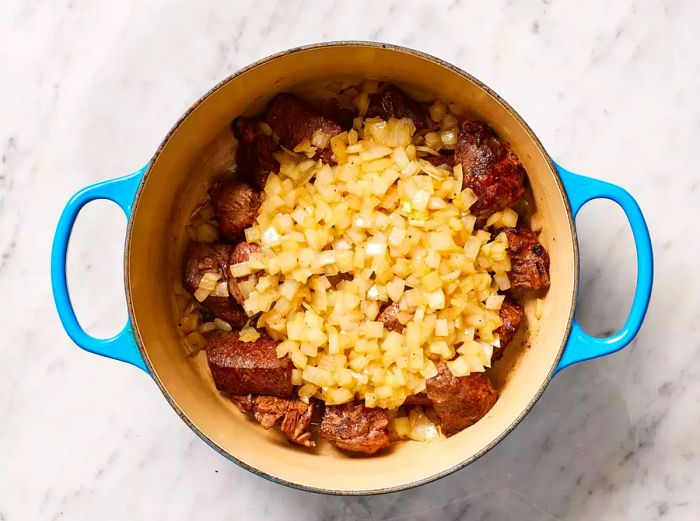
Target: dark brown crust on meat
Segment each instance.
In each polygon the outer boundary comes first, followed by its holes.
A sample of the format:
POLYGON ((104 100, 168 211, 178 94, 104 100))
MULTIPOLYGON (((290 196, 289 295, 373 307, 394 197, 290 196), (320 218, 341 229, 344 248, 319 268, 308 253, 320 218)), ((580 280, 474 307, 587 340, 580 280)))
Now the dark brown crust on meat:
POLYGON ((266 335, 261 336, 256 342, 244 342, 239 339, 238 333, 234 332, 227 333, 219 332, 211 336, 206 346, 208 364, 218 390, 229 395, 243 395, 252 394, 288 398, 292 396, 293 388, 291 381, 292 364, 288 358, 278 358, 276 354, 277 342, 266 335))
POLYGON ((308 430, 314 411, 313 403, 307 404, 297 399, 286 399, 269 396, 249 396, 235 396, 231 398, 244 412, 251 413, 257 422, 267 430, 279 422, 282 433, 293 443, 308 447, 314 447, 315 443, 311 438, 311 434, 308 430))
MULTIPOLYGON (((229 282, 229 295, 231 291, 231 282, 229 278, 229 260, 234 249, 232 245, 221 243, 205 243, 191 242, 185 258, 183 273, 183 285, 188 292, 195 293, 204 273, 209 272, 218 272, 221 276, 221 280, 229 282)), ((216 317, 229 322, 233 328, 241 328, 247 320, 244 310, 230 297, 219 297, 211 296, 200 303, 216 317)))
POLYGON ((232 130, 238 141, 238 147, 236 153, 236 169, 241 179, 247 181, 259 190, 263 190, 269 173, 279 171, 279 164, 272 154, 280 148, 270 136, 266 135, 258 130, 259 118, 237 118, 232 124, 232 130))
POLYGON ((389 421, 386 411, 382 409, 368 409, 364 405, 351 403, 340 406, 327 406, 319 430, 321 437, 327 440, 343 450, 372 454, 389 446, 390 442, 388 427, 389 421))
POLYGON ((438 417, 442 433, 448 437, 479 421, 492 407, 498 398, 498 393, 485 373, 473 373, 467 376, 455 377, 443 361, 438 367, 440 373, 426 382, 427 395, 434 407, 438 417))
POLYGON ((415 100, 395 86, 389 84, 376 94, 371 95, 367 112, 365 117, 378 117, 385 120, 392 118, 398 119, 407 117, 412 119, 417 131, 434 130, 440 126, 435 122, 431 118, 428 105, 415 100))
MULTIPOLYGON (((332 136, 342 133, 344 129, 341 125, 318 112, 305 101, 293 95, 283 93, 274 97, 268 106, 266 117, 267 122, 279 138, 281 143, 288 148, 293 149, 306 139, 311 140, 315 131, 320 130, 332 136)), ((323 150, 318 152, 316 157, 321 158, 323 162, 328 163, 332 161, 332 153, 330 145, 323 150)))
POLYGON ((511 263, 511 270, 508 275, 513 289, 541 289, 548 288, 550 284, 549 273, 549 255, 545 249, 539 242, 536 235, 526 226, 501 230, 506 234, 508 242, 507 252, 511 263))
POLYGON ((209 272, 218 272, 224 280, 227 278, 229 259, 234 249, 232 245, 221 243, 207 243, 191 242, 187 251, 185 259, 183 278, 183 286, 190 292, 196 291, 204 273, 209 272))
POLYGON ((218 181, 212 188, 210 192, 212 204, 218 221, 220 236, 233 241, 243 238, 244 230, 253 225, 263 198, 261 193, 247 184, 232 180, 218 181))
POLYGON ((478 199, 471 208, 471 212, 481 218, 511 206, 521 198, 525 191, 524 183, 525 171, 516 155, 496 136, 491 128, 483 122, 467 120, 462 122, 454 156, 455 164, 462 164, 464 179, 464 186, 472 189, 478 199))
POLYGON ((404 405, 413 406, 418 406, 416 405, 425 406, 431 406, 432 404, 425 391, 414 395, 408 396, 404 402, 404 405))
POLYGON ((505 350, 511 342, 524 318, 524 310, 522 306, 508 299, 503 302, 499 314, 503 324, 493 332, 499 335, 500 343, 500 347, 493 350, 492 361, 494 362, 501 359, 505 350))
POLYGON ((435 166, 438 167, 444 164, 446 164, 452 168, 455 164, 454 157, 454 153, 448 154, 442 154, 437 156, 430 154, 423 157, 422 158, 430 163, 435 166))
POLYGON ((336 122, 346 130, 350 130, 353 126, 354 120, 358 115, 358 111, 340 107, 336 98, 320 99, 319 105, 319 109, 322 115, 336 122))
POLYGON ((241 329, 246 323, 248 318, 242 307, 232 299, 228 297, 218 297, 210 296, 201 303, 213 316, 227 322, 235 329, 241 329))
MULTIPOLYGON (((236 264, 249 261, 251 253, 256 253, 261 251, 261 248, 258 244, 250 243, 244 241, 237 244, 233 250, 230 259, 230 264, 236 264)), ((243 305, 245 298, 240 289, 239 284, 248 281, 253 281, 256 285, 260 277, 260 272, 241 277, 231 277, 229 284, 230 293, 235 300, 241 305, 243 305)))
POLYGON ((377 321, 380 321, 384 323, 384 328, 389 331, 401 332, 404 328, 404 325, 398 320, 397 316, 400 311, 399 305, 394 303, 385 307, 378 316, 377 321))

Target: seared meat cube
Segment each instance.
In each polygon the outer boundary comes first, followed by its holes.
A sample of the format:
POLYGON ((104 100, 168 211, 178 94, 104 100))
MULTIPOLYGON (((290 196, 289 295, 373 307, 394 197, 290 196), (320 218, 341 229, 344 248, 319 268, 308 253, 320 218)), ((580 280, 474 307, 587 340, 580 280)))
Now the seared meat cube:
POLYGON ((503 303, 499 312, 499 315, 503 323, 500 327, 495 330, 495 333, 499 335, 500 343, 500 347, 493 350, 492 361, 496 361, 502 358, 504 351, 513 339, 520 325, 524 318, 524 310, 522 306, 510 300, 506 299, 503 303))
MULTIPOLYGON (((232 277, 229 286, 233 297, 238 303, 242 305, 247 297, 241 290, 241 284, 255 286, 260 278, 260 273, 252 273, 252 274, 240 277, 232 277)), ((256 253, 261 251, 261 247, 253 243, 249 243, 244 241, 237 244, 233 251, 230 260, 231 264, 236 264, 248 261, 252 253, 256 253)), ((253 288, 248 288, 249 292, 253 288)))
POLYGON ((548 288, 550 284, 549 273, 548 274, 550 260, 547 252, 539 242, 536 235, 528 228, 523 225, 516 228, 504 229, 508 242, 507 252, 511 263, 511 269, 509 276, 512 288, 531 289, 539 289, 548 288))
POLYGON ((378 117, 385 120, 392 118, 398 119, 406 117, 412 119, 417 131, 430 130, 435 130, 440 126, 435 122, 431 118, 428 105, 415 100, 393 85, 388 85, 377 93, 370 96, 369 106, 367 110, 366 117, 378 117))
POLYGON ((241 178, 248 181, 259 190, 263 190, 270 172, 278 172, 279 164, 272 154, 279 148, 270 135, 266 135, 258 130, 259 120, 255 118, 237 118, 232 125, 233 132, 238 141, 238 146, 236 154, 236 161, 237 171, 241 178))
POLYGON ((525 170, 516 155, 497 137, 489 126, 482 122, 468 120, 462 122, 454 156, 454 162, 463 166, 464 186, 472 189, 478 199, 471 208, 471 212, 479 217, 485 217, 512 205, 521 198, 524 193, 525 170))
MULTIPOLYGON (((291 94, 278 94, 269 104, 266 116, 267 122, 280 139, 281 143, 288 148, 293 149, 306 139, 311 142, 314 132, 319 130, 324 132, 332 137, 343 132, 343 127, 331 119, 319 113, 305 101, 291 94)), ((317 153, 316 158, 320 157, 326 164, 332 160, 332 153, 329 143, 325 148, 317 153)))
POLYGON ((413 395, 407 397, 404 403, 405 405, 412 406, 420 405, 421 406, 431 406, 432 404, 425 391, 417 394, 413 395))
POLYGON ((242 328, 247 319, 244 310, 230 297, 232 286, 229 276, 229 260, 234 250, 232 245, 220 243, 211 243, 211 244, 192 242, 189 247, 185 261, 183 273, 183 285, 191 293, 195 292, 204 274, 208 272, 220 273, 220 281, 228 282, 229 296, 218 297, 213 295, 206 298, 201 304, 216 317, 226 321, 234 328, 242 328))
POLYGON ((210 296, 202 303, 207 310, 215 317, 225 321, 230 324, 233 329, 241 329, 247 322, 248 318, 243 308, 237 303, 229 297, 220 297, 210 296))
POLYGON ((183 280, 183 284, 186 289, 191 292, 196 291, 204 273, 211 272, 219 273, 221 280, 227 280, 229 261, 234 249, 232 245, 221 243, 207 243, 191 242, 186 257, 183 280))
POLYGON ((320 427, 320 436, 344 450, 372 454, 390 445, 388 427, 389 421, 386 411, 382 409, 371 409, 359 404, 350 403, 345 405, 335 406, 327 406, 320 427))
POLYGON ((237 240, 243 238, 244 230, 254 224, 258 210, 262 202, 262 194, 247 184, 231 180, 217 182, 212 188, 210 194, 213 207, 218 221, 220 235, 229 240, 237 240))
POLYGON ((440 165, 446 164, 451 167, 453 167, 455 163, 454 158, 454 154, 453 153, 449 154, 442 154, 437 156, 430 154, 422 158, 437 167, 442 166, 440 165))
POLYGON ((384 328, 389 331, 401 332, 405 326, 398 320, 397 316, 400 311, 399 305, 394 303, 385 307, 378 316, 377 321, 384 322, 384 328))
POLYGON ((475 423, 487 413, 495 403, 498 397, 498 393, 485 373, 472 373, 468 376, 456 377, 451 373, 447 365, 443 362, 438 366, 439 374, 426 381, 427 395, 434 407, 438 417, 442 433, 448 437, 475 423))
POLYGON ((353 127, 354 119, 358 114, 356 110, 345 108, 339 106, 336 98, 322 99, 319 104, 319 109, 324 116, 338 123, 344 130, 349 130, 353 127))
POLYGON ((288 358, 278 358, 276 352, 277 342, 265 334, 254 342, 242 342, 237 332, 216 333, 210 337, 206 347, 208 364, 218 391, 233 395, 256 394, 286 398, 291 397, 293 389, 291 380, 292 364, 288 358))
POLYGON ((291 442, 308 447, 314 447, 315 443, 311 438, 311 434, 308 430, 314 410, 313 404, 307 404, 297 399, 286 399, 269 396, 235 396, 231 399, 245 412, 252 413, 256 421, 267 430, 279 422, 280 429, 291 442))

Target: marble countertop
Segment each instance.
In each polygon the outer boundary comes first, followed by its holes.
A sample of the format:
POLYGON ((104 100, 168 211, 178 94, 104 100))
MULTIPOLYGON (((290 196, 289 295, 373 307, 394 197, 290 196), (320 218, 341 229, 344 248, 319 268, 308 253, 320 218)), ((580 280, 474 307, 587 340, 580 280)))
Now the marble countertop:
MULTIPOLYGON (((51 520, 390 520, 695 520, 700 516, 700 366, 698 338, 698 200, 697 144, 700 138, 700 58, 697 25, 700 3, 688 1, 495 2, 341 1, 318 2, 206 2, 57 0, 50 2, 10 0, 3 3, 0 30, 0 287, 4 298, 0 320, 0 521, 51 520), (135 368, 87 354, 73 345, 59 324, 51 298, 48 263, 55 222, 70 195, 85 185, 136 170, 150 158, 166 131, 201 93, 243 65, 280 50, 305 43, 341 39, 379 40, 420 49, 458 65, 494 88, 522 114, 557 161, 574 171, 618 183, 634 194, 648 218, 656 254, 656 283, 647 321, 635 342, 621 353, 570 368, 557 377, 522 424, 498 447, 464 470, 416 490, 370 498, 323 497, 285 488, 249 474, 212 451, 183 424, 148 378, 135 368)), ((78 314, 90 332, 103 336, 117 331, 127 316, 120 276, 125 223, 117 207, 96 202, 85 209, 76 226, 69 259, 69 276, 78 314)), ((592 203, 581 212, 578 223, 582 256, 581 322, 594 334, 608 334, 620 325, 628 310, 634 278, 632 239, 621 212, 609 203, 592 203)))

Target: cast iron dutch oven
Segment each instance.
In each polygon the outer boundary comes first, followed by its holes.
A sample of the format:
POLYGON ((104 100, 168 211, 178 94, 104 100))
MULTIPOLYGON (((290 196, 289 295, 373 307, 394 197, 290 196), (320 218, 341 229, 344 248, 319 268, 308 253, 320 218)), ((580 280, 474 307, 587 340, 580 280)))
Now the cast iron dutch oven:
POLYGON ((72 196, 61 216, 55 236, 52 255, 52 284, 59 316, 69 336, 81 347, 92 352, 133 364, 151 376, 175 411, 203 440, 227 458, 260 475, 286 485, 330 494, 373 494, 400 490, 435 480, 469 464, 503 439, 527 414, 555 374, 571 364, 616 352, 628 344, 639 330, 647 308, 652 284, 652 252, 649 234, 641 210, 626 190, 608 183, 576 175, 555 164, 523 119, 498 95, 464 71, 426 54, 390 45, 360 42, 337 42, 292 49, 254 63, 221 82, 196 102, 173 127, 149 163, 133 174, 89 186, 72 196), (315 452, 290 447, 277 432, 266 431, 244 417, 231 402, 215 391, 204 357, 187 357, 177 331, 177 315, 172 288, 179 277, 186 242, 185 223, 221 163, 231 159, 229 123, 243 113, 258 110, 277 92, 298 90, 347 76, 388 81, 447 100, 493 127, 512 147, 524 164, 544 228, 540 238, 551 256, 551 287, 545 297, 541 319, 536 319, 533 301, 525 307, 530 327, 518 360, 492 375, 502 394, 490 413, 473 426, 452 437, 428 443, 404 442, 373 458, 349 457, 325 445, 315 452), (111 339, 92 338, 80 327, 70 302, 65 273, 66 253, 72 226, 82 206, 95 199, 108 199, 121 206, 128 219, 124 261, 129 320, 123 330, 111 339), (579 257, 574 218, 582 205, 594 198, 607 198, 622 206, 631 226, 636 247, 637 285, 629 317, 620 331, 605 339, 587 335, 574 319, 579 281, 579 257))

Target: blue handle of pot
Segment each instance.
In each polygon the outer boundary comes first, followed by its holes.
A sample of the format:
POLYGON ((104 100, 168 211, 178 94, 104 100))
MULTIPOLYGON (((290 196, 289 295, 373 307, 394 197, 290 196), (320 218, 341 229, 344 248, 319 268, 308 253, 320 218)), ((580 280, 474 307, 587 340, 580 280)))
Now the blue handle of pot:
POLYGON ((54 298, 59 317, 67 333, 76 344, 87 351, 129 363, 148 372, 144 361, 141 356, 137 347, 130 321, 115 337, 103 339, 95 338, 84 331, 78 321, 70 299, 66 277, 66 258, 69 240, 74 223, 81 209, 89 202, 99 199, 109 200, 117 204, 129 219, 136 191, 147 166, 137 172, 123 177, 94 184, 79 191, 69 200, 60 217, 54 238, 51 257, 51 276, 54 298))
POLYGON ((605 338, 598 338, 587 334, 581 327, 575 318, 568 342, 554 374, 575 363, 610 354, 621 349, 630 343, 638 332, 646 314, 650 298, 653 278, 653 260, 652 247, 649 232, 641 210, 637 203, 629 193, 619 186, 571 173, 560 166, 556 165, 569 199, 574 218, 582 206, 591 200, 601 198, 616 202, 624 211, 632 230, 636 249, 637 265, 637 279, 634 297, 628 318, 620 330, 613 335, 605 338))

